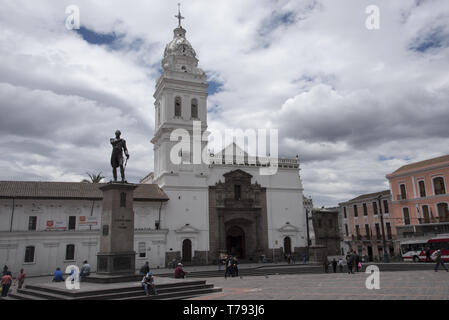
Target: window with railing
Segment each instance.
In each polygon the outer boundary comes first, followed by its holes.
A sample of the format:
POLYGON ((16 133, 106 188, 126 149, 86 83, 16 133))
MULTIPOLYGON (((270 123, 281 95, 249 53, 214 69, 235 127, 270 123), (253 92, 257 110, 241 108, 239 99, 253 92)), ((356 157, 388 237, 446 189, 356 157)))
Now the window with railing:
POLYGON ((376 233, 376 237, 377 239, 381 239, 380 225, 377 223, 375 225, 376 233))
POLYGON ((407 208, 403 208, 403 215, 404 223, 405 225, 409 225, 410 223, 410 218, 409 209, 407 208))
POLYGON ((356 235, 358 240, 361 240, 360 228, 359 225, 354 226, 356 227, 356 235))
POLYGON ((368 216, 368 212, 366 203, 363 203, 363 208, 364 216, 368 216))
POLYGON ((373 202, 372 204, 373 208, 373 212, 375 216, 376 214, 377 216, 378 212, 377 202, 373 202))
POLYGON ((387 236, 387 237, 390 241, 392 238, 392 233, 391 224, 388 222, 386 222, 387 236))
POLYGON ((423 182, 422 180, 418 182, 419 190, 420 197, 426 197, 426 192, 424 180, 423 182))
POLYGON ((354 212, 354 217, 358 217, 358 212, 357 205, 355 205, 353 206, 354 212))
POLYGON ((37 227, 37 216, 31 216, 29 217, 28 230, 31 231, 36 231, 37 227))
POLYGON ((449 222, 448 205, 447 203, 438 203, 437 206, 438 210, 439 222, 449 222))
POLYGON ((371 233, 370 234, 370 229, 369 224, 365 224, 365 229, 366 237, 369 241, 370 237, 371 233))
POLYGON ((388 200, 384 200, 383 202, 384 208, 384 213, 389 213, 389 211, 388 200))
POLYGON ((407 199, 407 194, 405 184, 401 184, 400 187, 400 196, 399 194, 400 198, 397 200, 403 200, 407 199))
POLYGON ((430 219, 429 208, 427 205, 423 205, 422 207, 423 223, 430 223, 430 219))
POLYGON ((445 192, 445 188, 444 179, 441 177, 437 177, 433 179, 434 189, 435 195, 439 195, 447 193, 445 192))

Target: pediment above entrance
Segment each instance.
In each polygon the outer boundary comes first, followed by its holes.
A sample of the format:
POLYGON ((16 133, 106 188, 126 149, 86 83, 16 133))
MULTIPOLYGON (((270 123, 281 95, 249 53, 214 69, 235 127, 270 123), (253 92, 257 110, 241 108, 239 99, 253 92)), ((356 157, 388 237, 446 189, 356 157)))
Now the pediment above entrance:
POLYGON ((285 225, 278 229, 278 231, 284 234, 298 233, 300 231, 299 228, 293 225, 289 224, 285 224, 285 225))
POLYGON ((200 231, 200 230, 194 227, 189 225, 190 224, 187 224, 183 226, 182 227, 175 230, 176 233, 199 233, 200 231))

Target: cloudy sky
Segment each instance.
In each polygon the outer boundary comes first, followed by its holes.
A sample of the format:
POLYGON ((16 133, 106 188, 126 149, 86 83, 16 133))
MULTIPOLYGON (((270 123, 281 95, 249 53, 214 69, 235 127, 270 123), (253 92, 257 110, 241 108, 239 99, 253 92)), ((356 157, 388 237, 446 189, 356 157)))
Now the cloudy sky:
MULTIPOLYGON (((227 128, 278 128, 280 137, 280 154, 289 158, 300 154, 304 194, 313 197, 315 206, 332 206, 363 193, 389 189, 384 175, 405 164, 449 153, 449 2, 445 0, 277 0, 199 0, 182 2, 183 25, 210 82, 208 105, 209 128, 219 130, 227 128), (380 10, 380 30, 370 30, 365 27, 367 5, 377 5, 380 10)), ((80 181, 89 172, 102 172, 110 179, 110 147, 108 140, 117 128, 121 129, 128 143, 132 159, 128 168, 129 180, 135 182, 153 170, 153 154, 151 140, 154 130, 154 87, 161 70, 160 65, 165 45, 172 39, 178 0, 52 1, 0 0, 0 180, 80 181), (81 30, 67 30, 65 10, 70 4, 80 7, 81 30)))

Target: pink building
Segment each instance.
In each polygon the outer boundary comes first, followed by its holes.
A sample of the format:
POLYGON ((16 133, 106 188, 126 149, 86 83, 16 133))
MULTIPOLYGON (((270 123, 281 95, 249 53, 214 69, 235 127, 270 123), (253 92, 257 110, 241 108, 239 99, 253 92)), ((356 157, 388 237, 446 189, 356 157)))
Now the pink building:
POLYGON ((361 195, 348 201, 339 204, 340 210, 340 217, 343 241, 342 246, 346 252, 351 249, 355 251, 361 256, 365 257, 368 261, 381 260, 383 257, 384 248, 382 234, 381 214, 383 214, 384 230, 386 241, 387 251, 390 256, 400 255, 399 244, 397 241, 395 222, 391 217, 391 195, 389 190, 374 193, 361 195))
POLYGON ((449 216, 448 212, 449 196, 448 192, 449 176, 449 155, 409 164, 401 167, 392 173, 386 176, 390 183, 390 187, 392 195, 392 215, 395 220, 399 238, 416 237, 425 237, 432 236, 443 233, 449 233, 449 216))

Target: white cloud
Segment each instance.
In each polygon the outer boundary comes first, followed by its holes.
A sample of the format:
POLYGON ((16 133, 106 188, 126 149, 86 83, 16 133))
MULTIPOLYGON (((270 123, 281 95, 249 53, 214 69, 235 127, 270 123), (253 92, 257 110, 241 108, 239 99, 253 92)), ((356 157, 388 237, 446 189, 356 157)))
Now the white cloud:
MULTIPOLYGON (((448 138, 449 52, 447 39, 435 39, 435 48, 423 51, 410 49, 433 44, 427 40, 433 29, 440 28, 439 36, 447 36, 449 8, 445 0, 417 2, 411 0, 377 1, 381 16, 381 30, 371 32, 365 28, 365 9, 372 1, 347 0, 344 5, 334 0, 230 1, 197 1, 183 4, 184 25, 188 32, 187 37, 198 53, 200 65, 213 79, 222 83, 222 91, 209 97, 209 127, 217 129, 232 128, 264 128, 267 123, 280 129, 281 154, 292 157, 300 155, 305 193, 313 196, 316 205, 333 205, 359 194, 388 188, 384 175, 407 162, 403 159, 418 160, 449 153, 448 138)), ((76 1, 81 11, 81 24, 94 31, 124 35, 117 48, 88 44, 76 33, 65 29, 65 7, 68 3, 41 0, 35 2, 2 0, 0 4, 0 128, 1 134, 0 179, 78 180, 88 171, 102 171, 110 177, 108 137, 120 127, 131 151, 129 173, 134 181, 147 174, 153 167, 152 137, 154 117, 153 92, 165 44, 171 41, 178 1, 134 1, 133 5, 119 0, 104 2, 76 1)))

